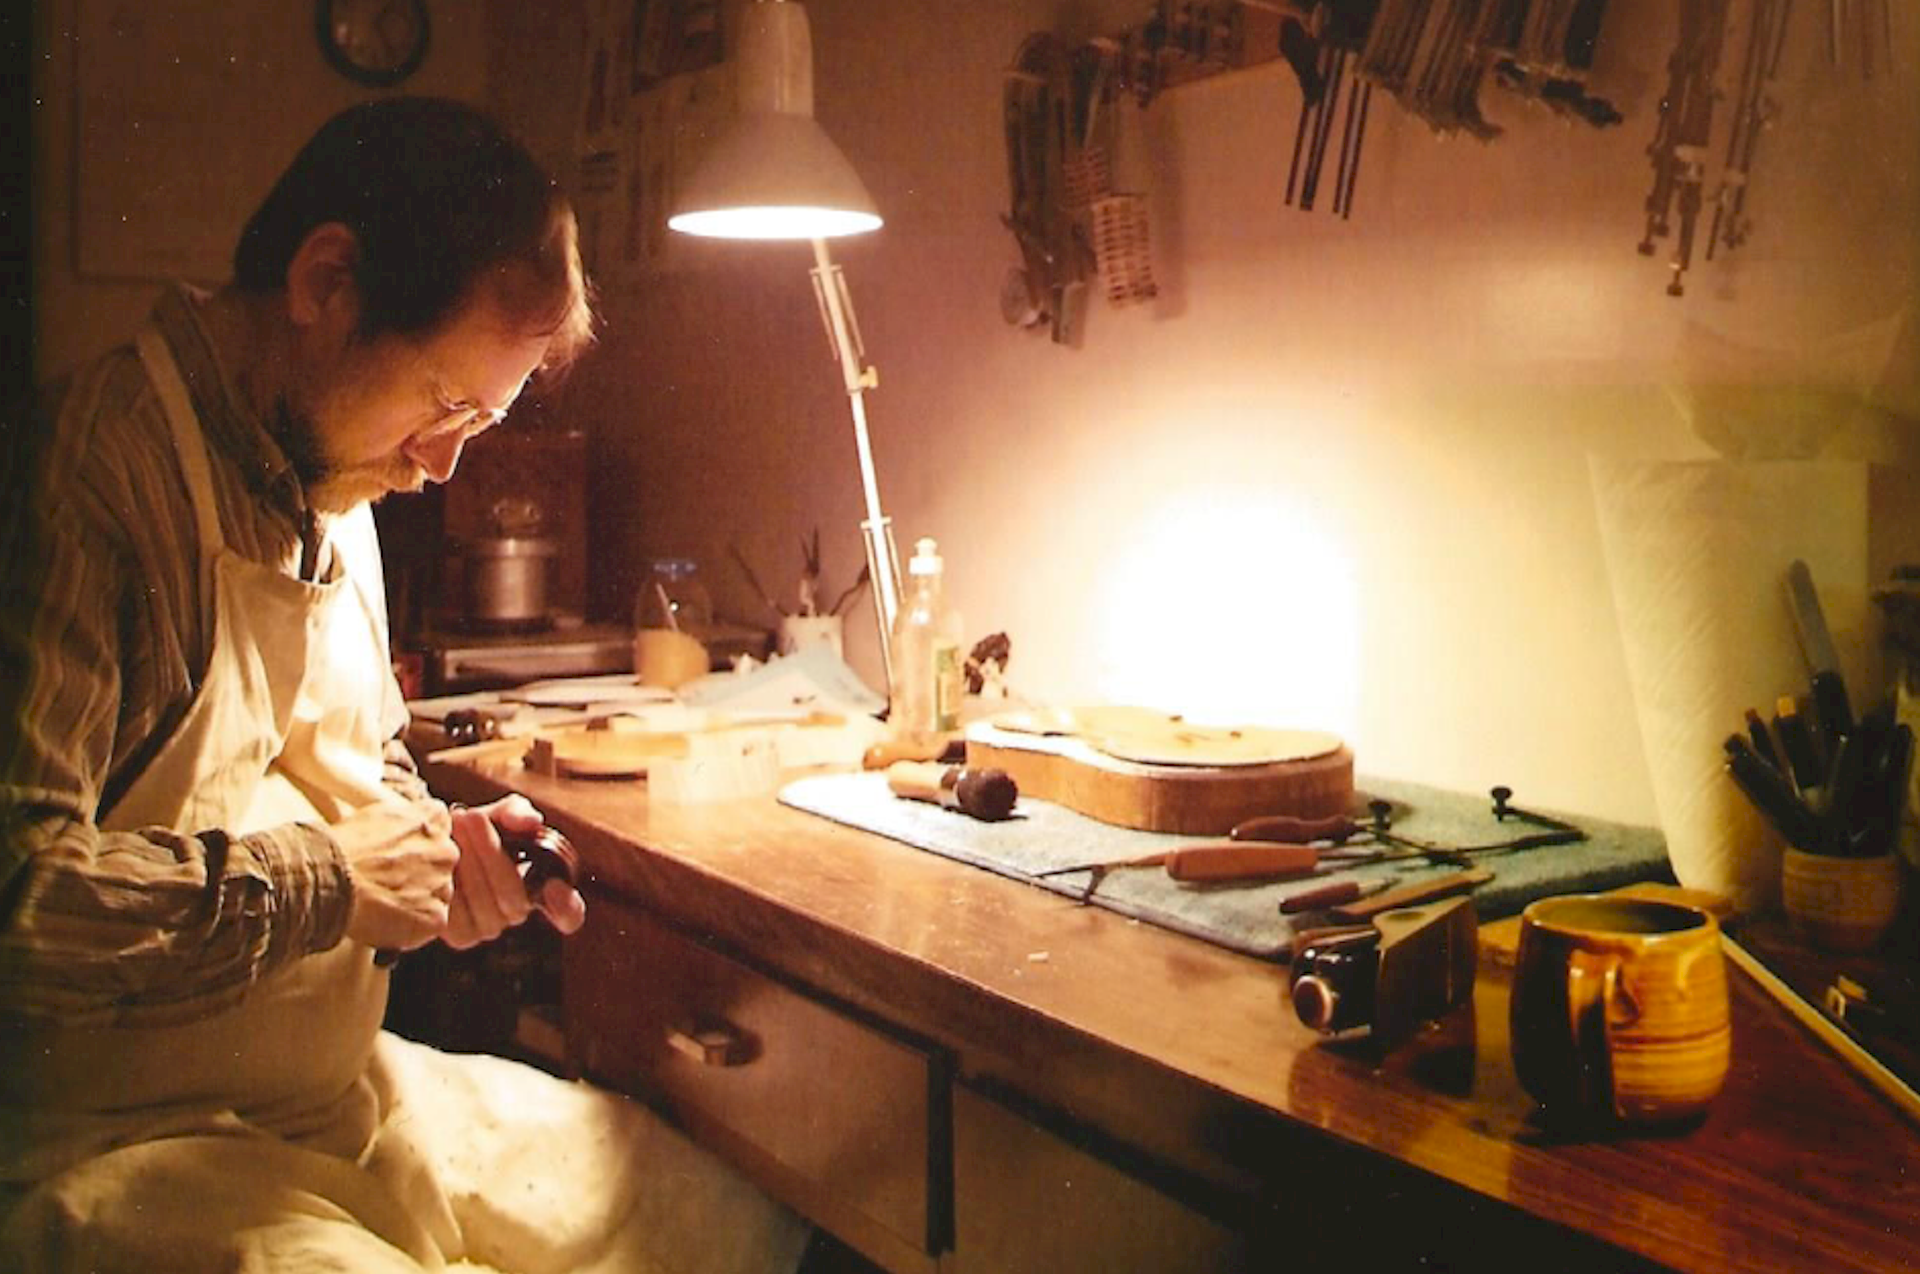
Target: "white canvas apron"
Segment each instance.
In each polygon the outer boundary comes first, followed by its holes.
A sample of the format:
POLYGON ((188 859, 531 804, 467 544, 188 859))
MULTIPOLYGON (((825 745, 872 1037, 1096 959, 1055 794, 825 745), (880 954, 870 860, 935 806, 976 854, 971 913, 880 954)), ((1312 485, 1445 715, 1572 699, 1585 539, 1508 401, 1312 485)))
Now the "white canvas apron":
MULTIPOLYGON (((104 830, 223 830, 234 836, 290 821, 322 823, 386 795, 380 780, 388 670, 383 609, 366 581, 379 579, 377 539, 368 507, 336 520, 322 552, 321 582, 308 584, 242 556, 224 543, 205 443, 174 359, 156 330, 147 329, 137 346, 163 404, 196 516, 204 597, 213 624, 209 662, 187 715, 150 764, 100 822, 104 830)), ((116 1147, 171 1139, 238 1136, 261 1150, 279 1140, 328 1176, 374 1149, 382 1108, 380 1076, 368 1071, 385 1006, 387 979, 364 946, 346 941, 257 982, 236 1007, 169 1026, 29 1029, 1 1047, 10 1054, 0 1084, 0 1118, 21 1131, 0 1169, 14 1186, 41 1180, 116 1147)), ((381 1201, 369 1180, 362 1205, 397 1215, 358 1219, 385 1225, 392 1244, 431 1264, 451 1225, 431 1200, 381 1201)), ((289 1171, 289 1163, 255 1163, 255 1170, 289 1171)))
MULTIPOLYGON (((346 940, 259 982, 237 1007, 179 1025, 35 1030, 0 1042, 0 1127, 24 1134, 0 1144, 0 1186, 39 1187, 15 1208, 0 1239, 0 1266, 94 1274, 288 1270, 381 1274, 483 1260, 529 1274, 568 1270, 791 1269, 805 1241, 805 1226, 648 1114, 613 1097, 488 1058, 452 1058, 380 1033, 387 983, 368 948, 346 940), (635 1190, 641 1164, 649 1189, 635 1190)), ((138 347, 162 399, 195 508, 214 629, 209 667, 185 721, 101 823, 107 829, 224 830, 234 835, 291 821, 327 822, 375 800, 400 799, 381 784, 383 743, 396 727, 373 518, 364 506, 330 528, 321 583, 304 584, 225 546, 203 438, 173 357, 155 330, 145 331, 138 347)))

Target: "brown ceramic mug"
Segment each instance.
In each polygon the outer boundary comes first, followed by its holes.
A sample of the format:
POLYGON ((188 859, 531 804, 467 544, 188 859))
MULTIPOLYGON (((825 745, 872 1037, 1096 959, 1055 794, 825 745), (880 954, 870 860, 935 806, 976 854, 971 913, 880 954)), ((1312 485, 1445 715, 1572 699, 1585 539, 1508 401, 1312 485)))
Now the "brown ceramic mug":
POLYGON ((1718 924, 1708 912, 1673 902, 1589 895, 1544 899, 1528 906, 1522 917, 1511 1006, 1511 1035, 1515 1069, 1524 1088, 1554 1116, 1651 1124, 1683 1119, 1703 1112, 1721 1088, 1729 1065, 1730 1035, 1727 983, 1718 924))

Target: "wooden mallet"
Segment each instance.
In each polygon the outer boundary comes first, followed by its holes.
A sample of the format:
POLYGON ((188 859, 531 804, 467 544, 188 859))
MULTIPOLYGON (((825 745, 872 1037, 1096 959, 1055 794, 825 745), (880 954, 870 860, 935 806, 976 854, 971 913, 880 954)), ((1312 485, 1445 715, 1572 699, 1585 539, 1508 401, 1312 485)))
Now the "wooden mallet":
POLYGON ((895 795, 957 810, 981 821, 1002 821, 1010 816, 1018 797, 1018 785, 1004 770, 972 768, 935 762, 902 761, 890 765, 886 772, 888 786, 895 795))

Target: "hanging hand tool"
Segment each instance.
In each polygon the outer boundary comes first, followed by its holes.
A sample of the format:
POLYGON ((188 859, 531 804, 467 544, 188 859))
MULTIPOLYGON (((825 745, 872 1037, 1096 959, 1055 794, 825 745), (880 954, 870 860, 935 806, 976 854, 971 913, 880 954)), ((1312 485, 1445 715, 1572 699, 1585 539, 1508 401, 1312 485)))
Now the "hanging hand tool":
POLYGON ((1350 219, 1353 205, 1353 197, 1370 106, 1372 86, 1362 80, 1356 71, 1351 78, 1339 165, 1336 174, 1333 210, 1344 219, 1350 219))
POLYGON ((1064 165, 1076 139, 1072 131, 1073 70, 1069 50, 1056 36, 1042 32, 1029 37, 1018 52, 1014 67, 1006 73, 1003 89, 1003 115, 1008 156, 1011 206, 1001 220, 1013 233, 1021 253, 1020 283, 1028 304, 1019 314, 1033 314, 1050 321, 1051 339, 1064 345, 1076 343, 1091 255, 1065 202, 1064 165))
POLYGON ((1335 109, 1338 105, 1341 86, 1347 59, 1345 52, 1329 43, 1322 42, 1321 72, 1327 86, 1320 99, 1313 104, 1314 118, 1310 147, 1303 176, 1299 207, 1304 211, 1311 211, 1316 196, 1335 109))
POLYGON ((1290 22, 1281 27, 1280 50, 1300 83, 1302 101, 1284 200, 1302 210, 1310 212, 1316 199, 1336 110, 1342 110, 1340 149, 1336 165, 1332 210, 1346 220, 1350 215, 1373 86, 1360 77, 1356 60, 1345 45, 1335 43, 1331 34, 1316 41, 1298 23, 1290 22), (1341 102, 1343 82, 1346 91, 1343 109, 1341 102))
POLYGON ((1770 88, 1777 79, 1792 0, 1754 0, 1741 88, 1735 102, 1735 113, 1705 256, 1711 261, 1717 241, 1729 249, 1740 246, 1751 230, 1751 221, 1743 215, 1760 135, 1779 113, 1770 88))
POLYGON ((1653 255, 1655 238, 1665 237, 1670 230, 1669 214, 1677 201, 1679 217, 1678 239, 1670 263, 1669 296, 1684 296, 1684 273, 1690 268, 1696 225, 1700 210, 1715 96, 1715 84, 1724 38, 1729 0, 1700 0, 1680 6, 1680 35, 1668 63, 1668 80, 1655 137, 1649 148, 1655 171, 1655 186, 1646 203, 1647 228, 1638 250, 1644 255, 1653 255))

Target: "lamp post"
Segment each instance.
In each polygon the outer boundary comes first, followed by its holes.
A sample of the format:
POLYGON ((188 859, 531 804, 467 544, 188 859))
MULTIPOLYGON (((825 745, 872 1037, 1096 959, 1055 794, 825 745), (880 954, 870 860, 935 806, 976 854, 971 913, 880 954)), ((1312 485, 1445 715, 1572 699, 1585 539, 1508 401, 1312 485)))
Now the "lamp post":
POLYGON ((803 6, 790 0, 755 0, 743 11, 735 63, 738 116, 688 177, 667 224, 678 232, 717 238, 811 241, 815 262, 811 275, 828 339, 840 368, 852 415, 866 517, 862 523, 883 663, 892 682, 891 631, 901 595, 898 557, 890 523, 881 509, 863 394, 877 384, 877 372, 866 362, 843 273, 829 258, 826 239, 876 230, 882 222, 866 189, 842 153, 813 119, 811 35, 803 6))

